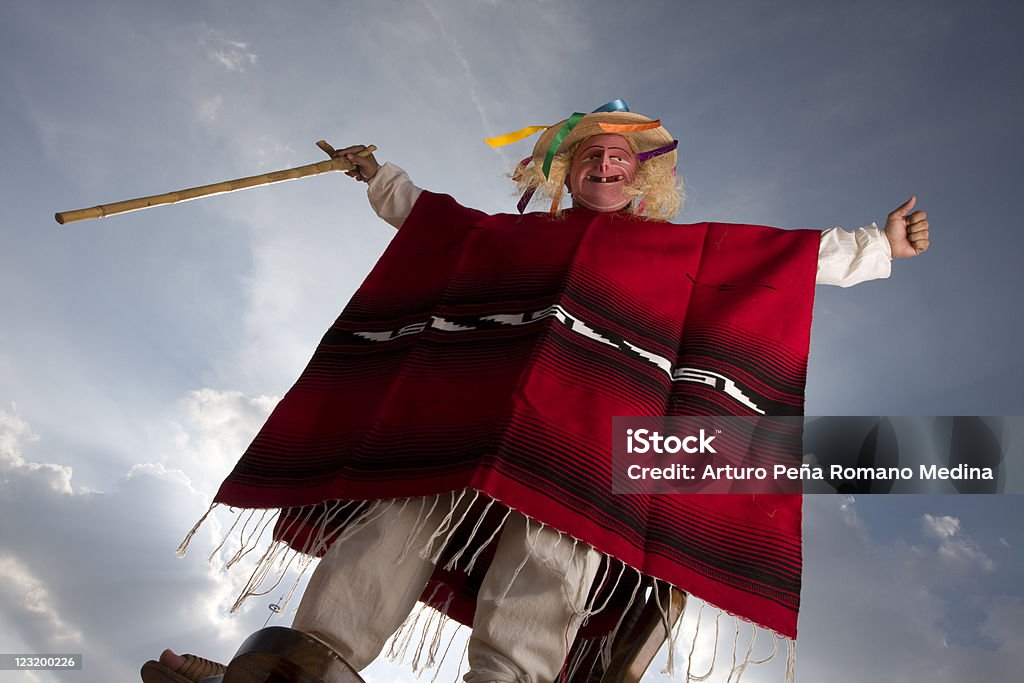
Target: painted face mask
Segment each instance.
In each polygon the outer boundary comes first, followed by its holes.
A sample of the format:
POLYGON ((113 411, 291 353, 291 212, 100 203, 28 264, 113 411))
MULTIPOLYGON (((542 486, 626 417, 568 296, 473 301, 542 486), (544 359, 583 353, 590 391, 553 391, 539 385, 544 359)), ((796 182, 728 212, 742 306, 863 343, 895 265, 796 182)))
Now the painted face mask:
POLYGON ((616 134, 602 134, 588 138, 580 143, 573 156, 568 177, 568 184, 574 203, 599 212, 610 212, 622 209, 632 200, 622 189, 635 180, 639 163, 625 138, 616 134))

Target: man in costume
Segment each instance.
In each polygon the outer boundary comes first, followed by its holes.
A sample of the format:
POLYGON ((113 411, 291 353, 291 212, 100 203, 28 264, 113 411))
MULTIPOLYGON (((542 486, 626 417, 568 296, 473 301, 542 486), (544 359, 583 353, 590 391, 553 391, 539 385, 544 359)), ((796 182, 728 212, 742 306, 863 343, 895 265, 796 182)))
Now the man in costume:
MULTIPOLYGON (((414 186, 402 169, 359 155, 362 145, 341 150, 358 168, 348 174, 367 183, 370 204, 399 233, 219 491, 214 505, 280 510, 271 546, 242 597, 254 593, 270 565, 287 551, 320 558, 292 625, 334 649, 358 671, 375 659, 395 632, 415 629, 406 619, 418 599, 471 627, 468 683, 500 681, 548 682, 558 678, 577 633, 600 638, 618 627, 612 608, 634 600, 644 575, 656 578, 790 639, 795 638, 801 561, 799 496, 612 496, 607 430, 613 415, 801 415, 814 283, 846 286, 889 275, 889 259, 917 255, 928 248, 928 222, 913 198, 889 214, 885 227, 821 232, 709 223, 681 226, 665 223, 681 206, 674 139, 659 123, 612 103, 593 114, 577 114, 547 129, 512 176, 524 193, 520 213, 535 193, 552 200, 550 212, 489 216, 414 186), (563 189, 572 196, 572 209, 559 208, 563 189)), ((195 663, 166 651, 159 664, 164 673, 195 663)), ((431 664, 440 644, 435 638, 416 652, 431 664)), ((530 129, 493 142, 521 139, 530 129)))

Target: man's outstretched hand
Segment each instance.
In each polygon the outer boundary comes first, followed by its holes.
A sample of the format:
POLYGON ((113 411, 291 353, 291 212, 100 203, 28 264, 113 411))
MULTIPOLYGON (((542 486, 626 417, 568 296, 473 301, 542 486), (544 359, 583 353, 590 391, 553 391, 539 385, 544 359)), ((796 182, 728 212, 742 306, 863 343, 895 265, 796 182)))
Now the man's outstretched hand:
POLYGON ((358 156, 359 153, 366 149, 366 145, 356 145, 337 150, 337 155, 344 157, 354 164, 356 168, 345 174, 360 181, 367 182, 375 175, 379 167, 379 164, 372 153, 365 156, 358 156))
POLYGON ((915 211, 910 213, 916 203, 916 196, 911 196, 909 200, 889 214, 884 228, 884 232, 890 244, 893 258, 903 258, 912 257, 922 253, 928 249, 929 243, 929 225, 927 219, 927 214, 923 211, 915 211))

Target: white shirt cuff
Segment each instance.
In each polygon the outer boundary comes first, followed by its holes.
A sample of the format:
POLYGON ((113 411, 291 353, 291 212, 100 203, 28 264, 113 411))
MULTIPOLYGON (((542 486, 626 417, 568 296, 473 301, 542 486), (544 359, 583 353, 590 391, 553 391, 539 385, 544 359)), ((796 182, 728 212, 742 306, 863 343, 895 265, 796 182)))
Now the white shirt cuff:
POLYGON ((816 284, 832 285, 846 287, 870 280, 888 278, 891 273, 891 247, 883 232, 873 223, 849 233, 841 228, 831 228, 822 232, 819 248, 818 266, 816 284))
POLYGON ((367 183, 367 194, 371 207, 379 217, 397 229, 401 227, 423 190, 415 186, 404 170, 393 164, 386 162, 378 168, 376 173, 367 183))

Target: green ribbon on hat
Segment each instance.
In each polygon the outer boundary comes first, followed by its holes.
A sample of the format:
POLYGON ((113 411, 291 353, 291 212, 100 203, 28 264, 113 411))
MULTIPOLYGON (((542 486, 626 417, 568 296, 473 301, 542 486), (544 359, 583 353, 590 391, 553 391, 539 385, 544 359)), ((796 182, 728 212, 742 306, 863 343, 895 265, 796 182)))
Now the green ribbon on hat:
POLYGON ((571 131, 582 119, 586 114, 575 111, 566 121, 556 134, 546 154, 542 168, 543 175, 548 179, 551 164, 556 153, 561 144, 571 131))

